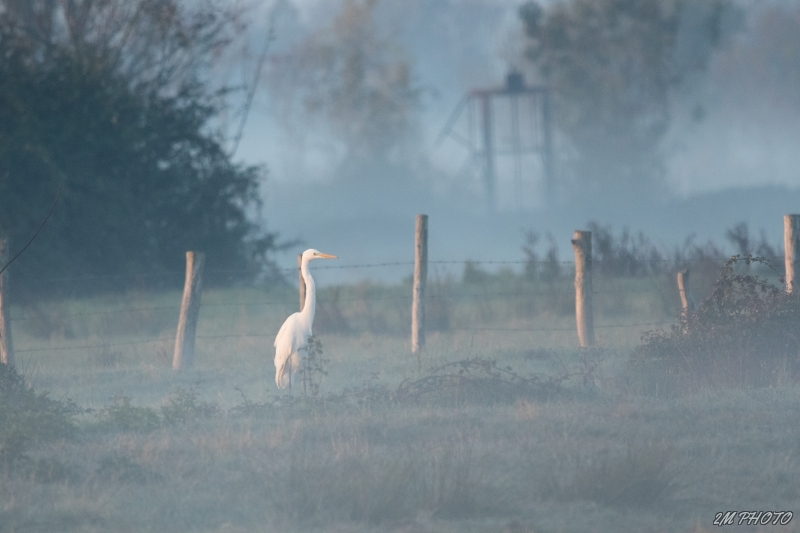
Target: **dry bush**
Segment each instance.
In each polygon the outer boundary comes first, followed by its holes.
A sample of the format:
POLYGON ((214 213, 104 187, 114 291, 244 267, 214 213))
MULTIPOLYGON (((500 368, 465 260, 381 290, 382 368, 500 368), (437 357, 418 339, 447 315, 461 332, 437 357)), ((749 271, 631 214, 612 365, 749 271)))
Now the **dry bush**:
POLYGON ((576 369, 571 369, 564 366, 559 374, 549 377, 536 374, 519 374, 509 366, 501 367, 494 359, 476 358, 447 363, 431 369, 423 377, 406 379, 396 388, 388 386, 378 380, 377 375, 372 374, 359 386, 345 389, 341 392, 322 395, 315 380, 321 378, 320 369, 314 372, 306 394, 274 396, 261 403, 251 401, 239 390, 244 402, 232 408, 229 413, 234 416, 257 417, 272 417, 276 412, 291 413, 299 416, 305 413, 324 411, 332 412, 353 407, 367 408, 381 406, 416 405, 421 404, 441 406, 511 404, 520 399, 531 398, 550 398, 561 392, 563 383, 574 378, 583 380, 583 384, 593 383, 596 376, 596 364, 593 360, 599 352, 583 353, 576 369))
POLYGON ((562 376, 547 378, 537 375, 522 375, 517 373, 510 367, 500 367, 494 359, 474 358, 445 364, 430 370, 427 376, 415 379, 408 379, 402 382, 393 396, 396 401, 433 401, 449 403, 512 403, 520 398, 533 397, 546 397, 558 392, 561 384, 568 377, 562 376))
POLYGON ((733 383, 755 385, 773 385, 785 379, 795 380, 800 366, 800 339, 795 332, 800 319, 800 293, 788 294, 781 288, 749 271, 737 272, 735 266, 742 264, 748 268, 751 264, 770 265, 765 259, 737 255, 726 262, 710 294, 701 304, 696 312, 680 324, 673 326, 669 332, 659 331, 646 333, 642 344, 631 354, 634 367, 644 367, 651 362, 665 366, 670 373, 693 379, 700 383, 733 383))
POLYGON ((305 360, 301 369, 303 390, 305 394, 310 394, 314 397, 320 396, 320 385, 322 380, 328 375, 327 368, 330 361, 324 355, 323 345, 317 336, 311 336, 308 341, 307 354, 305 360))

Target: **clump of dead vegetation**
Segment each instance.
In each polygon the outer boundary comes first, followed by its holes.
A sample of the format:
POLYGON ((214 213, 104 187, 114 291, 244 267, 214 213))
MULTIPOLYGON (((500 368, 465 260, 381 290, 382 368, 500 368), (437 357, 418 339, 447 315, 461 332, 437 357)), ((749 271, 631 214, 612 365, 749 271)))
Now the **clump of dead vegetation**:
POLYGON ((502 366, 494 359, 479 357, 445 363, 430 369, 420 377, 406 379, 394 388, 380 381, 377 375, 369 375, 360 386, 345 389, 338 393, 320 394, 318 378, 325 375, 321 346, 317 344, 314 372, 302 377, 307 386, 304 394, 274 396, 262 402, 253 402, 241 391, 243 402, 230 410, 232 416, 263 416, 278 410, 291 409, 299 413, 303 411, 325 409, 339 409, 423 404, 444 406, 512 404, 521 399, 549 399, 561 393, 569 380, 581 385, 593 384, 597 366, 586 363, 587 357, 581 358, 576 369, 563 365, 562 371, 551 376, 539 374, 518 372, 509 366, 502 366))
POLYGON ((414 379, 407 379, 402 382, 394 393, 394 400, 400 402, 426 400, 436 400, 457 403, 461 401, 488 403, 511 403, 521 398, 530 397, 546 397, 558 391, 566 376, 547 377, 534 374, 524 375, 516 372, 509 366, 500 367, 495 360, 484 358, 474 358, 444 364, 431 370, 426 376, 414 379))
MULTIPOLYGON (((726 261, 710 294, 700 305, 697 310, 667 331, 662 330, 646 333, 642 344, 631 354, 634 367, 654 363, 666 368, 669 373, 697 379, 705 383, 764 385, 773 385, 785 380, 796 381, 800 367, 800 338, 797 333, 797 325, 800 321, 800 291, 790 293, 758 273, 776 272, 768 260, 758 257, 736 255, 726 261)), ((776 275, 779 285, 784 280, 776 275)))

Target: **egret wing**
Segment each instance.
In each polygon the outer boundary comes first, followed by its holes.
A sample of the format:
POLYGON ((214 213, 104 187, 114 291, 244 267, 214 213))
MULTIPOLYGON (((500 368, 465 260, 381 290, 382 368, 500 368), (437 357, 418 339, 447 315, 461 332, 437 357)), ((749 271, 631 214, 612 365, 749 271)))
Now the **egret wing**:
POLYGON ((311 334, 311 329, 302 322, 300 313, 294 313, 284 322, 277 335, 274 343, 275 349, 276 384, 281 388, 285 388, 289 382, 291 372, 295 371, 299 357, 295 358, 292 368, 287 368, 287 364, 291 359, 292 355, 307 346, 308 338, 311 334))

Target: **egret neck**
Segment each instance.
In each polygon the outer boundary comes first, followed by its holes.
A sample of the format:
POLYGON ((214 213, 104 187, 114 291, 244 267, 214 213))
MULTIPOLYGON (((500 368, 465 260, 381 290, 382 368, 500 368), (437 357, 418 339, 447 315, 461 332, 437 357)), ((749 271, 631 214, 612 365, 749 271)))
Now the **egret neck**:
POLYGON ((315 293, 315 282, 309 271, 309 261, 310 257, 304 257, 301 263, 301 273, 305 283, 305 298, 303 308, 300 315, 303 322, 311 331, 311 326, 314 320, 316 300, 315 293))

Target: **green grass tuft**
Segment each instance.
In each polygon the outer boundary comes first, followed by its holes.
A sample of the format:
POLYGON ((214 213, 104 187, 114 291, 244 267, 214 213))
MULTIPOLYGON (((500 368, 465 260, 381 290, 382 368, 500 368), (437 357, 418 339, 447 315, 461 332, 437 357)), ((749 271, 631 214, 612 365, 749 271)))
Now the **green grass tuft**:
POLYGON ((23 376, 11 365, 0 364, 0 472, 8 472, 29 463, 28 453, 43 444, 57 440, 74 436, 76 431, 73 416, 79 409, 72 403, 52 400, 45 394, 36 393, 33 388, 27 385, 23 376))

